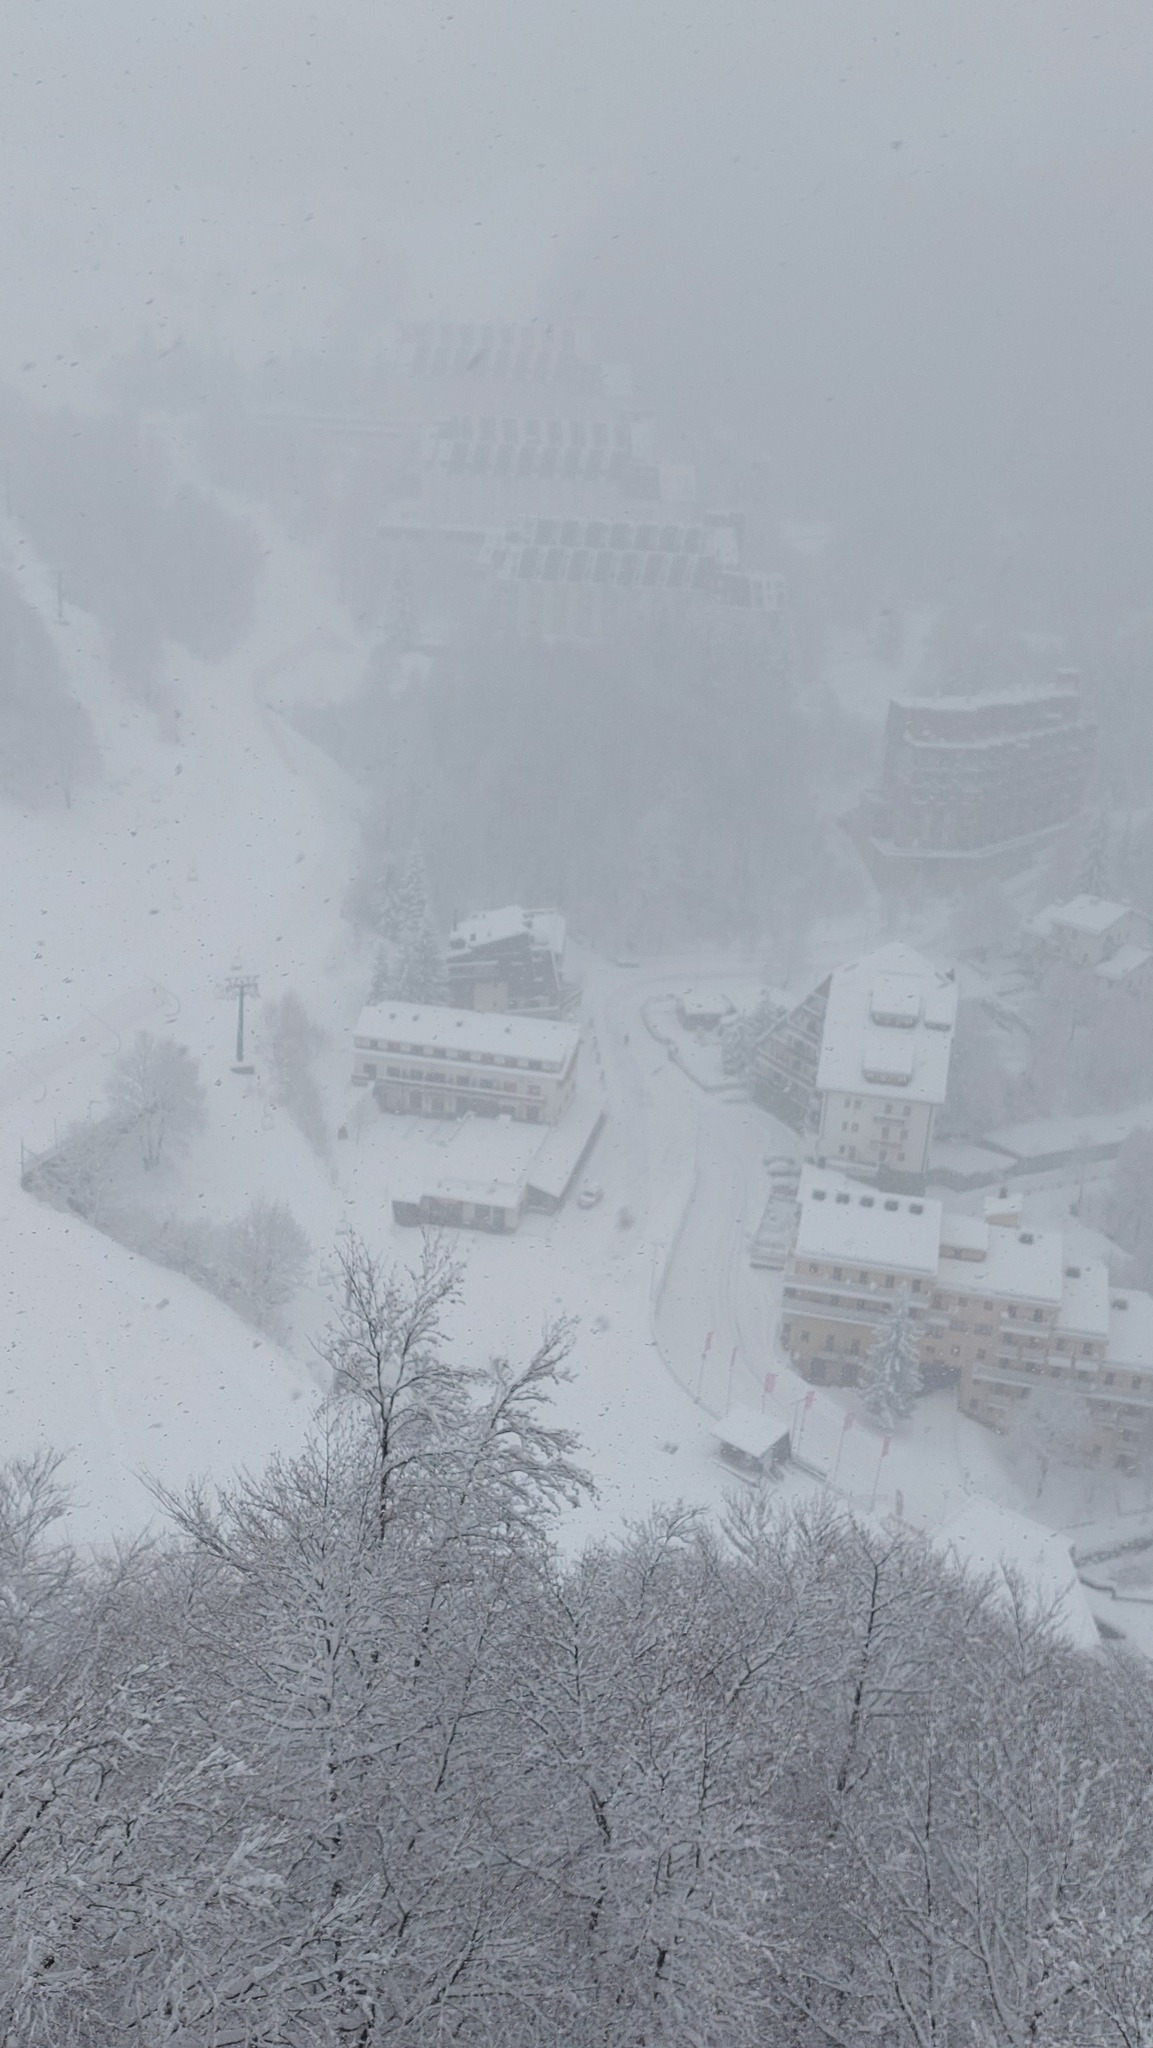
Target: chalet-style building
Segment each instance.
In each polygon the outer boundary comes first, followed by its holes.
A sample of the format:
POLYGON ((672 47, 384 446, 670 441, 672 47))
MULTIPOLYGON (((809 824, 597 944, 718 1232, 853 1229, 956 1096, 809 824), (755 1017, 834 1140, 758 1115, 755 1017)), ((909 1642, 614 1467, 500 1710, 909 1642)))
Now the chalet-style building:
POLYGON ((450 1002, 457 1008, 514 1013, 559 1019, 573 1006, 579 991, 564 980, 565 921, 558 911, 524 909, 515 905, 460 920, 449 936, 446 958, 450 1002))
POLYGON ((1104 986, 1145 995, 1153 985, 1153 920, 1130 905, 1082 893, 1069 901, 1047 906, 1028 921, 1024 931, 1023 951, 1034 966, 1041 969, 1061 963, 1093 973, 1104 986))

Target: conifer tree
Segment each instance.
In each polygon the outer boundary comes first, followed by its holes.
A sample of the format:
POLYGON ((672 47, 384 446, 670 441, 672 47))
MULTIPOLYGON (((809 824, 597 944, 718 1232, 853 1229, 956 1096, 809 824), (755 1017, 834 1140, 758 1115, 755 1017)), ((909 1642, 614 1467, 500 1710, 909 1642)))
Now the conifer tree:
POLYGON ((919 1354, 919 1334, 909 1293, 905 1288, 896 1298, 862 1367, 860 1383, 869 1416, 881 1427, 887 1429, 910 1414, 915 1400, 922 1388, 919 1354))

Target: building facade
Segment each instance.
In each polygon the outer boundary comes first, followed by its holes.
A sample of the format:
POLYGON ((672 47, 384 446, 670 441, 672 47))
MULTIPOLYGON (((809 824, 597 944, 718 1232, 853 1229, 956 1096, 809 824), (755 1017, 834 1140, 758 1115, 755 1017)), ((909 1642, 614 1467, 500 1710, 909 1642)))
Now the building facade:
POLYGON ((575 1093, 580 1034, 574 1025, 548 1020, 425 1005, 381 1004, 362 1010, 354 1035, 353 1085, 372 1087, 380 1107, 390 1112, 439 1117, 508 1116, 520 1121, 556 1123, 565 1115, 575 1093))
POLYGON ((579 992, 564 979, 565 922, 559 912, 510 906, 458 921, 449 937, 446 958, 450 1002, 459 1008, 560 1018, 571 1008, 579 992))
POLYGON ((927 1172, 937 1110, 945 1100, 957 1006, 956 979, 899 942, 837 969, 799 1005, 775 1021, 752 1050, 753 1092, 779 1117, 804 1136, 811 1156, 855 1174, 915 1190, 927 1172))
POLYGON ((1070 1260, 1061 1231, 1023 1229, 1019 1198, 992 1197, 982 1217, 950 1214, 936 1200, 870 1195, 839 1175, 808 1166, 802 1178, 796 1238, 785 1269, 780 1340, 797 1369, 815 1384, 852 1386, 897 1293, 906 1289, 920 1333, 920 1360, 926 1387, 954 1387, 962 1412, 1003 1433, 1012 1427, 1032 1391, 1045 1390, 1077 1404, 1070 1412, 1087 1458, 1131 1471, 1153 1447, 1153 1298, 1132 1289, 1112 1289, 1104 1262, 1070 1260))
POLYGON ((857 820, 868 849, 882 865, 970 863, 1042 840, 1074 819, 1083 806, 1095 759, 1095 728, 1084 715, 1077 687, 1064 683, 1052 689, 993 696, 894 700, 889 708, 879 789, 867 799, 857 820))
POLYGON ((1025 950, 1039 966, 1058 962, 1089 970, 1101 967, 1124 951, 1147 953, 1153 940, 1153 921, 1130 905, 1082 893, 1069 901, 1050 905, 1030 919, 1024 932, 1025 950))

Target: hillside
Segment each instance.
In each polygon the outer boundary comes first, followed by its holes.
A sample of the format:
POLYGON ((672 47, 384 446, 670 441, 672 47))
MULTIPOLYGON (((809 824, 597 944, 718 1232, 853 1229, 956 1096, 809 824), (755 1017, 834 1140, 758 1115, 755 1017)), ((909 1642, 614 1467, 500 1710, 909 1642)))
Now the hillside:
MULTIPOLYGON (((288 550, 266 559, 255 628, 235 655, 212 669, 185 656, 167 666, 164 704, 150 708, 117 689, 92 621, 69 606, 60 620, 52 578, 10 526, 3 547, 97 735, 104 769, 66 808, 33 811, 0 804, 0 854, 6 878, 3 917, 0 1224, 5 1242, 0 1432, 9 1453, 46 1440, 68 1449, 79 1498, 77 1526, 88 1533, 138 1524, 147 1503, 135 1474, 146 1468, 171 1483, 200 1470, 260 1460, 275 1446, 293 1442, 316 1385, 311 1372, 178 1276, 153 1267, 75 1221, 38 1207, 19 1187, 21 1147, 42 1148, 71 1119, 99 1113, 108 1059, 138 1027, 174 1034, 198 1057, 210 1102, 209 1139, 175 1182, 158 1177, 156 1201, 229 1214, 260 1188, 240 1132, 265 1116, 231 1068, 234 1009, 214 991, 237 957, 260 976, 264 996, 297 984, 326 1021, 342 1026, 356 975, 336 913, 355 823, 338 773, 285 725, 272 705, 307 663, 358 661, 309 569, 288 550)), ((302 1167, 264 1145, 276 1191, 302 1167)))

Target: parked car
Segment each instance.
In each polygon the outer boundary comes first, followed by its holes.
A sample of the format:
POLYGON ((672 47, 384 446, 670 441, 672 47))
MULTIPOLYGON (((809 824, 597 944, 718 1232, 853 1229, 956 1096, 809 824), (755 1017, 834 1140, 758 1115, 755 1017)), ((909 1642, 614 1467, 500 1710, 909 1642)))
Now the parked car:
POLYGON ((577 1198, 577 1203, 580 1208, 589 1209, 599 1204, 603 1199, 604 1190, 600 1185, 590 1181, 585 1181, 580 1187, 577 1198))

